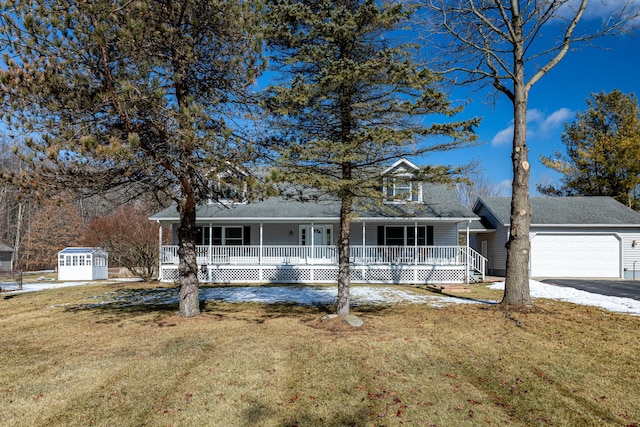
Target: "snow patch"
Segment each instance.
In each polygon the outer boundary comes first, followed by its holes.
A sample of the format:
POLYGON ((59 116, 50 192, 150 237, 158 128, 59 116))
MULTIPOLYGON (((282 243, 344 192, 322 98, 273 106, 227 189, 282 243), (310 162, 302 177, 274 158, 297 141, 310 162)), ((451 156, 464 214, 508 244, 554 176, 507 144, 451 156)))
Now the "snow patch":
MULTIPOLYGON (((600 307, 608 311, 635 315, 640 317, 640 301, 634 299, 602 295, 572 288, 543 283, 534 280, 530 280, 530 294, 532 298, 544 298, 573 303, 575 304, 600 307)), ((490 289, 504 290, 504 282, 497 282, 489 286, 490 289)))

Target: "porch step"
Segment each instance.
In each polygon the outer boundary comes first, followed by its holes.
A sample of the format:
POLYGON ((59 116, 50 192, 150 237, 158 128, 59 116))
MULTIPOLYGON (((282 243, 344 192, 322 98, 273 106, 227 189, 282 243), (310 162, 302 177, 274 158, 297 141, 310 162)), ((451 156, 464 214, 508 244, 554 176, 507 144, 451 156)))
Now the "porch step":
POLYGON ((427 287, 430 291, 434 292, 443 293, 467 293, 472 290, 462 285, 440 285, 428 284, 427 287))

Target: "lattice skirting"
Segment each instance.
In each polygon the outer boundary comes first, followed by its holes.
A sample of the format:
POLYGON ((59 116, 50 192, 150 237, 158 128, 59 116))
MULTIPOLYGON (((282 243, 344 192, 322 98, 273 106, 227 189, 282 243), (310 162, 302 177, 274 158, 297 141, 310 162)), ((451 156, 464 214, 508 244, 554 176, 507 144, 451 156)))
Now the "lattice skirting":
MULTIPOLYGON (((206 283, 319 283, 336 282, 338 277, 338 266, 306 266, 300 267, 252 266, 224 266, 201 268, 198 275, 201 282, 206 283)), ((387 283, 392 284, 465 283, 465 268, 461 266, 371 266, 365 267, 354 265, 351 269, 351 283, 387 283)), ((161 282, 175 282, 178 278, 178 267, 161 267, 161 282)))

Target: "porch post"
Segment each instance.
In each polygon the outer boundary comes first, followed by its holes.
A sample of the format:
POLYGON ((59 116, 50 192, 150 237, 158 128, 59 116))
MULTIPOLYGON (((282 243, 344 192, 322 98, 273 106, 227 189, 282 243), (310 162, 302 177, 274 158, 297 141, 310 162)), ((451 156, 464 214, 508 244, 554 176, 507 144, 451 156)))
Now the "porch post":
POLYGON ((259 237, 259 265, 262 265, 263 253, 263 222, 260 222, 259 237))
POLYGON ((418 223, 416 220, 414 223, 414 264, 417 265, 418 257, 418 223))
POLYGON ((310 264, 314 265, 315 250, 314 252, 315 229, 314 224, 312 221, 311 225, 310 236, 309 235, 311 245, 311 249, 310 264))
POLYGON ((470 255, 469 250, 469 232, 471 220, 467 220, 466 235, 466 282, 470 284, 470 279, 469 260, 470 255))
MULTIPOLYGON (((414 283, 417 283, 418 277, 418 270, 417 266, 418 262, 418 222, 414 220, 414 266, 413 270, 414 276, 414 283)), ((426 234, 425 237, 426 239, 426 234)))
POLYGON ((209 239, 208 258, 208 264, 211 264, 213 259, 212 249, 213 243, 212 245, 213 239, 213 227, 212 223, 209 223, 209 239))
POLYGON ((366 268, 364 264, 367 263, 366 244, 366 223, 364 220, 362 223, 362 244, 361 263, 363 264, 361 268, 361 278, 364 282, 366 279, 366 268))
POLYGON ((163 229, 161 221, 157 221, 159 226, 159 254, 158 263, 159 261, 158 268, 158 280, 161 281, 162 279, 162 243, 163 229))

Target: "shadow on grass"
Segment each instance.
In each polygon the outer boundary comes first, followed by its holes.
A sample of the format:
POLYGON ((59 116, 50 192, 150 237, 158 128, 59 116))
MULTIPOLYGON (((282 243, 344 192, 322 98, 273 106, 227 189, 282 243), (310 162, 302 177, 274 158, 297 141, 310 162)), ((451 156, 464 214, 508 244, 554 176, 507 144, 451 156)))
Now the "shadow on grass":
MULTIPOLYGON (((200 311, 220 320, 230 318, 259 323, 263 323, 268 320, 285 317, 306 318, 335 313, 335 298, 326 287, 290 285, 291 286, 234 286, 204 287, 200 288, 200 311)), ((158 314, 154 319, 139 319, 145 323, 154 322, 163 326, 169 326, 160 319, 176 314, 178 310, 179 288, 135 288, 117 289, 103 294, 90 297, 87 302, 67 307, 66 312, 90 311, 103 316, 98 323, 115 323, 128 319, 133 319, 149 314, 158 314)), ((392 304, 362 304, 352 303, 352 312, 362 314, 378 314, 391 309, 392 304)))
MULTIPOLYGON (((370 417, 366 408, 361 408, 352 413, 344 411, 336 412, 329 415, 322 416, 315 414, 309 409, 304 409, 298 410, 295 416, 289 417, 294 419, 286 420, 281 420, 278 425, 285 427, 312 426, 339 427, 364 427, 370 425, 370 417)), ((277 411, 259 402, 255 402, 249 409, 244 411, 243 416, 244 419, 243 426, 250 427, 262 424, 267 420, 273 420, 277 415, 277 411)))

